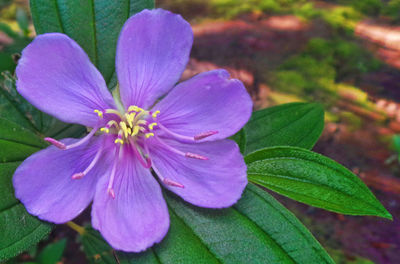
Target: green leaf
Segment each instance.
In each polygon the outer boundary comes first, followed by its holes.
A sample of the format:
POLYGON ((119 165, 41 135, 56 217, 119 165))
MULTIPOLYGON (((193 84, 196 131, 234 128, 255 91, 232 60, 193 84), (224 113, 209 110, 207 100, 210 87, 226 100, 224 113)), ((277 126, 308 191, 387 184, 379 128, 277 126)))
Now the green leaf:
POLYGON ((59 32, 64 33, 79 43, 82 48, 86 51, 92 61, 97 67, 108 84, 111 80, 115 70, 115 59, 116 45, 119 33, 125 21, 132 15, 144 9, 149 9, 154 8, 154 0, 84 0, 31 0, 30 5, 34 24, 37 33, 40 34, 51 32, 59 32))
POLYGON ((7 162, 22 161, 28 156, 42 148, 46 146, 43 141, 29 130, 17 124, 7 120, 3 118, 0 118, 0 162, 4 163, 7 162))
POLYGON ((27 249, 38 242, 48 234, 51 230, 51 225, 41 221, 29 214, 21 203, 14 197, 14 189, 12 183, 12 177, 15 170, 19 165, 21 161, 31 154, 39 150, 43 145, 42 141, 35 134, 13 122, 4 119, 0 119, 0 211, 0 262, 14 256, 27 249))
MULTIPOLYGON (((209 209, 199 208, 188 204, 169 192, 166 196, 170 214, 171 224, 169 232, 161 243, 142 253, 136 254, 117 253, 120 263, 205 263, 334 263, 324 250, 297 218, 266 192, 250 184, 247 188, 239 202, 233 207, 225 209, 209 209)), ((91 263, 115 263, 113 251, 101 238, 100 234, 91 229, 87 229, 82 238, 83 248, 91 263)))
POLYGON ((391 215, 386 210, 362 181, 354 174, 343 166, 328 158, 308 150, 295 147, 271 147, 252 153, 245 157, 248 168, 248 176, 249 180, 288 197, 301 202, 335 212, 352 215, 372 215, 392 219, 391 215))
POLYGON ((314 146, 321 134, 324 126, 324 112, 321 104, 311 103, 290 103, 268 108, 254 112, 250 120, 245 127, 247 137, 246 154, 266 147, 277 146, 295 146, 310 149, 314 146))
POLYGON ((67 239, 63 239, 61 240, 56 242, 48 245, 41 251, 37 257, 36 261, 41 264, 54 264, 58 263, 61 259, 66 246, 67 239))
POLYGON ((9 86, 4 83, 7 81, 4 81, 0 83, 0 118, 3 118, 14 122, 27 128, 34 129, 34 127, 30 120, 27 117, 24 112, 22 112, 19 105, 15 100, 12 93, 14 92, 13 90, 9 90, 9 86))
POLYGON ((247 141, 245 128, 244 126, 241 130, 231 137, 229 138, 235 141, 238 145, 240 149, 240 151, 243 155, 246 151, 246 145, 247 141))

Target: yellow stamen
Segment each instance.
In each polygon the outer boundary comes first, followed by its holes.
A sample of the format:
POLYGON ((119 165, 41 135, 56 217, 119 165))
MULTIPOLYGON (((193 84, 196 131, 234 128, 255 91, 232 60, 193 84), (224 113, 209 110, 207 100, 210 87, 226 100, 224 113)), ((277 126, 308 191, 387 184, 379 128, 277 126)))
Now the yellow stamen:
POLYGON ((133 105, 131 106, 128 108, 128 112, 132 112, 130 111, 137 112, 141 112, 145 110, 137 106, 133 105))
POLYGON ((140 120, 135 123, 138 125, 144 124, 143 125, 147 124, 147 121, 145 120, 140 120))
POLYGON ((109 133, 109 129, 104 127, 99 130, 106 133, 109 133))
POLYGON ((125 113, 125 116, 128 123, 131 128, 133 126, 133 122, 135 117, 135 113, 130 113, 132 114, 125 113))
POLYGON ((126 139, 128 136, 128 131, 126 123, 121 121, 120 123, 119 123, 122 130, 126 139))
POLYGON ((123 144, 124 144, 123 140, 119 138, 117 138, 114 142, 116 145, 118 143, 122 145, 123 144))
POLYGON ((157 126, 158 124, 154 122, 154 123, 149 124, 148 127, 150 130, 153 130, 154 126, 157 126))
POLYGON ((140 127, 141 126, 135 126, 134 125, 133 130, 131 134, 133 136, 137 135, 139 131, 140 127))
POLYGON ((138 114, 137 114, 134 120, 134 122, 140 122, 141 121, 140 118, 145 115, 148 114, 148 111, 143 111, 145 110, 142 111, 138 114))
POLYGON ((114 125, 117 129, 118 127, 118 123, 114 120, 109 121, 107 124, 110 128, 111 127, 114 125))
POLYGON ((155 119, 160 112, 158 109, 157 111, 155 111, 152 115, 153 119, 154 117, 155 119))
POLYGON ((96 112, 100 118, 103 118, 103 112, 99 110, 96 110, 98 109, 94 110, 95 114, 96 112))
POLYGON ((154 136, 154 133, 146 133, 145 135, 146 139, 150 137, 154 136))
POLYGON ((122 116, 120 112, 114 109, 106 109, 105 112, 109 114, 113 114, 118 115, 122 120, 122 116))

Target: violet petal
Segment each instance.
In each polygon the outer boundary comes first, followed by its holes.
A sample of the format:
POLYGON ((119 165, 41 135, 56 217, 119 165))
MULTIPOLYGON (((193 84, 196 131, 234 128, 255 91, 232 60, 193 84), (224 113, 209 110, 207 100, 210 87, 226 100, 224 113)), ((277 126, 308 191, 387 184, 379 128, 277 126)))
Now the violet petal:
POLYGON ((124 155, 118 164, 115 176, 114 184, 115 198, 113 198, 107 192, 108 183, 110 175, 110 170, 104 172, 96 188, 96 192, 92 208, 92 224, 94 228, 100 231, 103 236, 114 249, 130 252, 137 252, 142 251, 150 247, 155 243, 160 242, 167 233, 169 226, 169 219, 168 210, 159 185, 148 169, 143 168, 130 150, 124 148, 124 155))
POLYGON ((193 34, 189 23, 184 20, 181 16, 161 9, 145 10, 131 17, 125 24, 120 34, 117 47, 116 64, 122 102, 127 107, 134 105, 145 108, 151 106, 155 100, 170 90, 180 78, 187 64, 193 40, 193 34))
POLYGON ((241 81, 234 79, 229 79, 229 74, 224 70, 215 70, 208 72, 202 73, 186 81, 179 84, 164 98, 159 103, 152 108, 160 111, 157 121, 175 133, 185 136, 195 136, 210 131, 219 131, 214 135, 210 136, 198 141, 209 141, 223 139, 234 134, 242 128, 251 116, 252 108, 252 101, 241 81))
POLYGON ((17 89, 20 94, 32 104, 39 109, 67 123, 76 123, 91 127, 94 127, 98 121, 98 117, 94 110, 103 110, 107 108, 114 108, 114 103, 111 95, 108 90, 104 80, 100 73, 90 61, 89 58, 80 46, 66 35, 58 33, 48 33, 36 37, 33 42, 26 47, 23 51, 16 70, 17 79, 17 89))
MULTIPOLYGON (((16 197, 24 204, 29 213, 35 215, 44 220, 56 223, 64 223, 71 220, 81 213, 88 205, 91 201, 94 195, 95 189, 94 187, 98 179, 98 175, 106 169, 108 163, 103 159, 102 163, 97 165, 86 175, 82 179, 76 180, 72 179, 73 174, 83 171, 90 163, 102 144, 102 139, 98 138, 93 138, 87 143, 75 148, 68 150, 60 150, 53 145, 32 155, 23 162, 16 170, 13 177, 13 182, 16 197)), ((61 141, 66 144, 76 143, 77 139, 65 139, 61 141)))
POLYGON ((183 188, 173 186, 165 185, 165 187, 182 197, 186 201, 200 207, 219 208, 228 207, 234 204, 240 197, 247 183, 246 166, 243 158, 236 143, 230 140, 225 140, 195 144, 188 144, 182 143, 172 140, 163 139, 168 145, 185 153, 190 152, 209 158, 206 160, 196 159, 178 155, 166 149, 163 145, 157 144, 157 139, 151 139, 150 149, 150 157, 153 163, 153 167, 157 173, 160 173, 159 177, 171 180, 184 186, 183 188))

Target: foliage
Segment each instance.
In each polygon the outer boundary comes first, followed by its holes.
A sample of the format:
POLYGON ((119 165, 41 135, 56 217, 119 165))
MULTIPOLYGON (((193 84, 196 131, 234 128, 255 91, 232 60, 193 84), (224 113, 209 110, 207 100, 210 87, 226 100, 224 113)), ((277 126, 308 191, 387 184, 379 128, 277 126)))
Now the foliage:
MULTIPOLYGON (((139 254, 114 253, 121 263, 193 263, 193 259, 198 263, 244 263, 250 261, 254 263, 334 263, 318 243, 297 219, 270 195, 250 183, 240 201, 233 207, 221 210, 198 208, 187 204, 172 194, 167 194, 167 202, 170 210, 171 224, 170 230, 167 236, 162 242, 151 249, 139 254)), ((85 251, 92 263, 113 263, 114 255, 111 248, 103 241, 99 233, 89 228, 83 233, 82 240, 85 251)))

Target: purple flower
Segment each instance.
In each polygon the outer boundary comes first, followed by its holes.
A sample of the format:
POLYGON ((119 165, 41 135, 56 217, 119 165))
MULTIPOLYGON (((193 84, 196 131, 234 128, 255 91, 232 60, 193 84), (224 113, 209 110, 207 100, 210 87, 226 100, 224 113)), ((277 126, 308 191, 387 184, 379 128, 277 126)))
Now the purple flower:
POLYGON ((231 206, 238 200, 247 183, 245 163, 236 143, 226 138, 237 132, 249 119, 252 109, 252 102, 242 82, 230 78, 225 70, 216 70, 200 74, 175 86, 187 64, 193 40, 193 34, 190 26, 182 17, 163 10, 144 11, 130 18, 123 27, 118 42, 116 54, 116 67, 120 93, 115 100, 108 91, 104 79, 78 44, 64 34, 54 33, 40 35, 23 51, 16 73, 18 78, 17 89, 28 101, 41 110, 67 123, 76 123, 92 128, 89 134, 80 140, 69 138, 60 141, 50 138, 44 138, 53 145, 32 155, 19 166, 13 177, 15 193, 30 213, 50 222, 64 223, 76 217, 92 202, 92 224, 116 250, 139 252, 162 240, 169 227, 168 211, 159 183, 188 202, 201 207, 220 208, 231 206), (156 100, 169 92, 161 101, 156 100), (152 175, 151 168, 157 176, 152 175))

